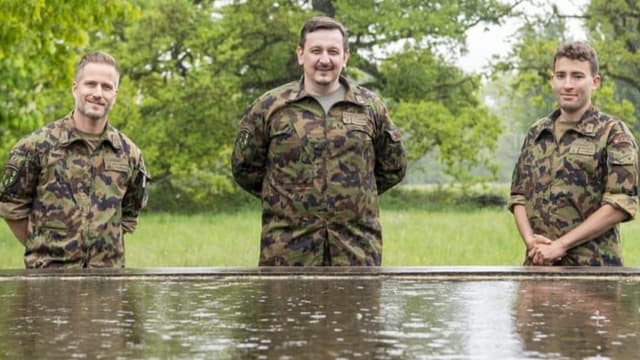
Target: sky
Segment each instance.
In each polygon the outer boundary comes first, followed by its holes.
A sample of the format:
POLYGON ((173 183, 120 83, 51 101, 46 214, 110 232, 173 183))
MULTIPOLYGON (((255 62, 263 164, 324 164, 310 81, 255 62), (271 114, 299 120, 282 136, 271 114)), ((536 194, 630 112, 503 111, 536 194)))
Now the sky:
MULTIPOLYGON (((503 54, 509 51, 511 47, 510 41, 510 37, 517 32, 520 23, 514 19, 501 26, 488 26, 481 24, 471 29, 468 35, 467 42, 469 51, 467 55, 461 58, 456 64, 468 72, 480 72, 487 66, 489 61, 494 54, 503 54)), ((575 14, 587 6, 589 0, 558 0, 549 2, 557 6, 561 14, 575 14)), ((574 40, 584 40, 586 37, 581 27, 579 20, 570 20, 569 24, 574 40)), ((530 6, 526 11, 536 12, 536 8, 530 6)))

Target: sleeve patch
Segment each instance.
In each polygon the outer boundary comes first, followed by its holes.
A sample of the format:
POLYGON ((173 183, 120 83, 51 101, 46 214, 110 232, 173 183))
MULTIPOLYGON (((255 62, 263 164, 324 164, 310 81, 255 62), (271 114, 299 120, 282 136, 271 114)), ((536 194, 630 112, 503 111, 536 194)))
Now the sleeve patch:
POLYGON ((11 165, 7 165, 4 170, 2 180, 1 182, 2 190, 9 188, 15 184, 18 178, 18 170, 15 166, 11 165))

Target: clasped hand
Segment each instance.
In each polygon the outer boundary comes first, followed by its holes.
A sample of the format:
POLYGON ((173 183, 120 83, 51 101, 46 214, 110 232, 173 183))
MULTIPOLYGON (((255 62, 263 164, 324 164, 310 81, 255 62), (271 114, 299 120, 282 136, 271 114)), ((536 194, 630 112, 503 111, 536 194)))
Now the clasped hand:
POLYGON ((562 259, 562 257, 566 255, 566 251, 564 250, 560 241, 554 241, 542 235, 534 234, 532 239, 530 240, 527 252, 527 257, 529 258, 533 265, 539 265, 546 266, 553 265, 553 263, 562 259))

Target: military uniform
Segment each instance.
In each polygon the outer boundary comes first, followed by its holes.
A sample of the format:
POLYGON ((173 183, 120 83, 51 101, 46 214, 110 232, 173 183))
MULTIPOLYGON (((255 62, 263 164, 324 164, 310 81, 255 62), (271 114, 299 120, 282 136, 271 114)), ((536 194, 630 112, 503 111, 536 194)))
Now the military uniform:
POLYGON ((28 219, 25 261, 26 268, 62 267, 124 267, 124 232, 131 232, 136 228, 138 212, 145 206, 147 195, 146 183, 148 178, 141 152, 129 138, 108 124, 93 150, 74 127, 72 119, 69 115, 40 129, 20 140, 10 152, 0 187, 0 216, 10 220, 28 219))
MULTIPOLYGON (((575 127, 565 132, 559 141, 555 141, 553 127, 560 114, 559 109, 546 118, 538 120, 530 129, 524 142, 521 154, 514 170, 511 188, 510 209, 517 205, 525 205, 528 218, 534 232, 555 240, 579 225, 605 203, 626 212, 628 221, 634 217, 638 206, 637 188, 638 176, 638 149, 635 139, 623 122, 591 108, 582 117, 575 127)), ((582 265, 609 266, 622 265, 619 230, 616 226, 600 236, 571 249, 556 265, 582 265)))
POLYGON ((288 83, 265 94, 250 107, 243 117, 233 153, 232 168, 235 180, 246 190, 262 199, 263 209, 260 266, 290 265, 302 266, 317 265, 380 265, 382 246, 381 228, 379 223, 378 196, 402 180, 406 169, 406 156, 398 129, 393 125, 381 100, 368 90, 354 85, 341 76, 340 82, 346 89, 345 100, 335 104, 326 115, 318 101, 303 90, 303 80, 288 83))

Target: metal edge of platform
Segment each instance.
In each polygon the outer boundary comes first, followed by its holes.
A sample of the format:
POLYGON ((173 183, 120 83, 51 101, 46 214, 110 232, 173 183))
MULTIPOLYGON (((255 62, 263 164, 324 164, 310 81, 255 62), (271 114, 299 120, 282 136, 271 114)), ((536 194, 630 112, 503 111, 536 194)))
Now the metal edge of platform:
POLYGON ((91 278, 157 280, 180 280, 218 278, 237 280, 264 279, 314 278, 321 279, 344 278, 383 278, 439 280, 486 280, 563 279, 599 279, 640 281, 640 268, 622 267, 510 267, 488 266, 434 266, 432 267, 209 267, 193 267, 183 268, 179 267, 135 269, 131 268, 119 269, 94 269, 80 270, 58 269, 26 270, 0 270, 0 281, 57 278, 70 280, 91 278))

